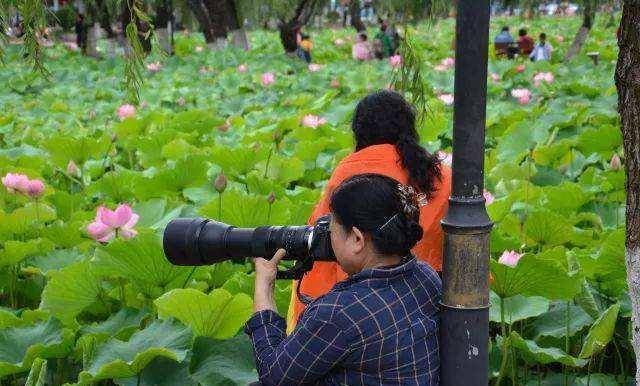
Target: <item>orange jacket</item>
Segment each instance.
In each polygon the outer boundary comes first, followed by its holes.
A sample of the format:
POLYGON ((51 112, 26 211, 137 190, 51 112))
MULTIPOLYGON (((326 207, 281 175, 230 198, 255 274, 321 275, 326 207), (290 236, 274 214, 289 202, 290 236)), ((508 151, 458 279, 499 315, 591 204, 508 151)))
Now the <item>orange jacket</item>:
MULTIPOLYGON (((345 180, 355 175, 365 173, 375 173, 385 175, 395 179, 404 184, 408 184, 408 172, 402 168, 400 158, 395 146, 390 144, 383 144, 370 146, 357 152, 353 153, 342 160, 334 171, 327 185, 320 201, 315 208, 308 222, 312 225, 320 217, 330 212, 329 205, 331 193, 345 180)), ((412 251, 421 260, 425 261, 438 271, 442 270, 442 251, 443 233, 440 225, 440 221, 448 209, 448 201, 451 189, 451 169, 447 166, 441 165, 441 181, 435 180, 436 190, 426 206, 421 207, 420 220, 425 235, 417 244, 412 251)), ((344 280, 347 276, 336 262, 315 262, 312 270, 305 275, 300 288, 301 292, 314 298, 324 295, 338 282, 344 280)), ((306 306, 296 298, 296 281, 292 287, 292 293, 288 316, 288 328, 290 332, 306 306)))

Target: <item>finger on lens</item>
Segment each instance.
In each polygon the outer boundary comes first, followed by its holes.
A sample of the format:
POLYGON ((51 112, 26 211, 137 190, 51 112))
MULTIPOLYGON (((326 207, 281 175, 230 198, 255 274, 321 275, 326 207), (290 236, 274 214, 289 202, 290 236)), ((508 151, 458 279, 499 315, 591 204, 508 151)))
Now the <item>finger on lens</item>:
POLYGON ((276 252, 271 260, 271 262, 277 265, 286 255, 286 253, 287 253, 285 249, 280 249, 277 251, 276 252))

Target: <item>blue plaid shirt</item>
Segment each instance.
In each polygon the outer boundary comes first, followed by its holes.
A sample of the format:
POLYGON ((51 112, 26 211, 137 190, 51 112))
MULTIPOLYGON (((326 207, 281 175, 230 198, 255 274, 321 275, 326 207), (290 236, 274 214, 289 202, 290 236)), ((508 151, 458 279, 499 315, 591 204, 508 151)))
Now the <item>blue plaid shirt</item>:
POLYGON ((286 385, 309 384, 332 385, 427 385, 439 385, 438 308, 441 292, 441 281, 435 271, 426 264, 412 258, 399 265, 362 271, 335 285, 331 291, 308 305, 291 336, 285 336, 286 321, 274 311, 263 311, 255 313, 246 324, 245 331, 252 339, 257 370, 263 385, 286 385))

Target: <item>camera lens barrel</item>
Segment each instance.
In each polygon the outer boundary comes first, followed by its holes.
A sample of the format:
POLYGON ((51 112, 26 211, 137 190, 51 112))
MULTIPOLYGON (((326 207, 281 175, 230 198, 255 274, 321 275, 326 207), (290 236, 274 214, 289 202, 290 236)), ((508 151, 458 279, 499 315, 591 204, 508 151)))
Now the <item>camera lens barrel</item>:
POLYGON ((309 226, 267 226, 255 228, 238 228, 216 221, 199 218, 188 219, 180 218, 170 222, 165 229, 163 241, 163 246, 166 257, 173 265, 184 265, 188 266, 213 264, 225 260, 249 257, 263 257, 270 258, 278 249, 283 248, 288 252, 285 258, 291 260, 302 257, 308 257, 311 243, 313 228, 309 226))

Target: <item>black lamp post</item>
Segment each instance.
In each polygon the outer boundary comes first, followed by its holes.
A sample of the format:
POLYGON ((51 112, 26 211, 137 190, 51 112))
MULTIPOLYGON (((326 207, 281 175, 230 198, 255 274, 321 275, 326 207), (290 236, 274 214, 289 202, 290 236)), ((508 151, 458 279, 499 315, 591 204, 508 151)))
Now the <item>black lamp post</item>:
POLYGON ((458 0, 456 28, 455 88, 453 142, 453 179, 449 210, 442 223, 445 234, 443 276, 443 291, 440 336, 441 385, 446 386, 488 385, 489 299, 489 236, 492 226, 486 210, 483 196, 485 128, 490 7, 489 0, 458 0))

